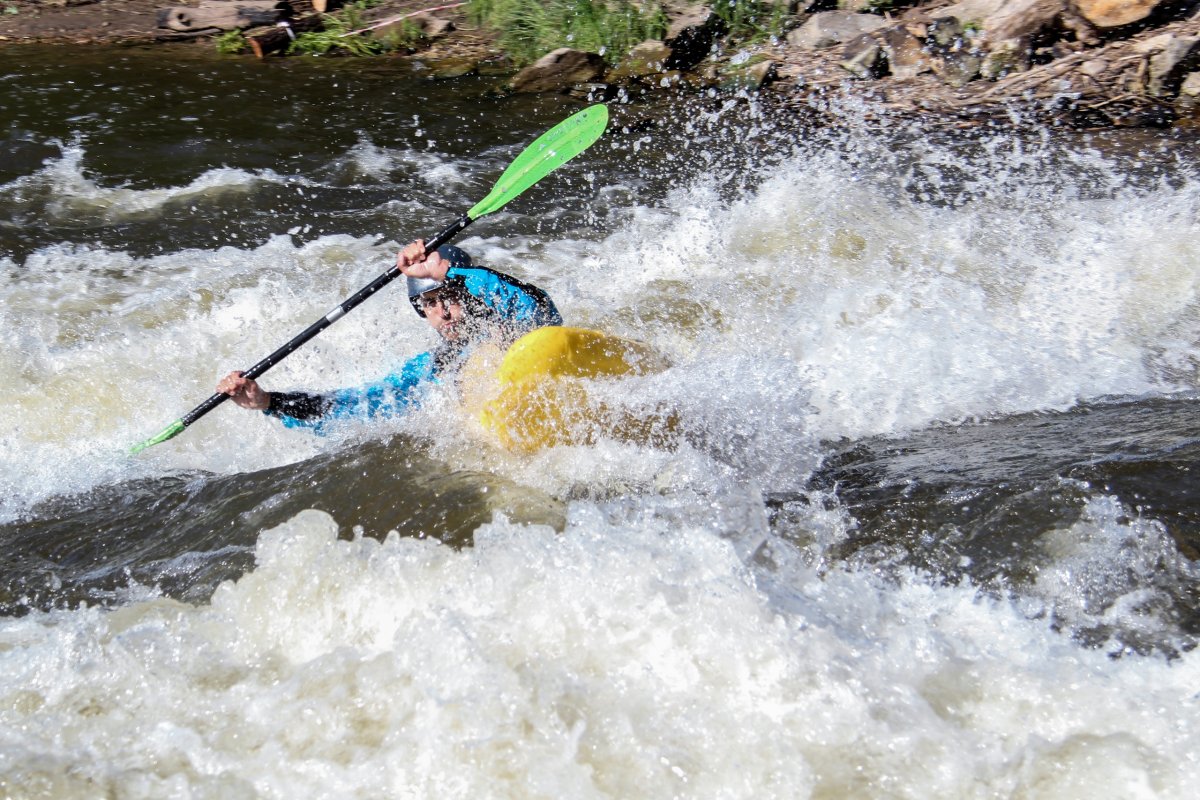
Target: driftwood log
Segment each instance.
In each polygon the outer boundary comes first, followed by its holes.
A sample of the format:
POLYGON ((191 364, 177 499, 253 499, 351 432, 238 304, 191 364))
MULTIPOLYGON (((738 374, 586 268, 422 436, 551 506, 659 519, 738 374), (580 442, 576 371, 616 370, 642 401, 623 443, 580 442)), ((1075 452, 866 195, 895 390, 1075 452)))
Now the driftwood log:
POLYGON ((287 14, 286 3, 281 3, 277 0, 241 0, 235 2, 207 0, 196 7, 172 7, 159 9, 157 13, 157 27, 183 32, 215 28, 226 31, 276 23, 287 14))
POLYGON ((286 49, 298 34, 311 31, 318 31, 323 29, 323 22, 321 14, 314 14, 309 16, 287 21, 282 21, 270 29, 262 33, 247 37, 252 50, 258 58, 286 49))

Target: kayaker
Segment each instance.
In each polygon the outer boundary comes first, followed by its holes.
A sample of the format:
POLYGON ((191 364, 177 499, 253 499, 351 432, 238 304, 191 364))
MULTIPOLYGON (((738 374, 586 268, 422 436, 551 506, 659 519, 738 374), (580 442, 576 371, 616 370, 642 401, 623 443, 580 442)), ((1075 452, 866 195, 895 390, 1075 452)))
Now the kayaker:
POLYGON ((425 257, 423 240, 416 240, 403 249, 397 257, 397 267, 406 276, 409 303, 438 333, 441 340, 436 348, 409 359, 399 370, 364 386, 325 393, 267 391, 237 370, 220 380, 215 391, 227 394, 236 405, 279 418, 287 427, 307 427, 321 431, 327 422, 337 419, 396 415, 416 403, 419 387, 452 376, 464 360, 467 349, 485 339, 506 347, 524 334, 541 327, 562 324, 562 318, 550 297, 541 289, 494 270, 472 265, 470 256, 459 248, 445 244, 425 257))

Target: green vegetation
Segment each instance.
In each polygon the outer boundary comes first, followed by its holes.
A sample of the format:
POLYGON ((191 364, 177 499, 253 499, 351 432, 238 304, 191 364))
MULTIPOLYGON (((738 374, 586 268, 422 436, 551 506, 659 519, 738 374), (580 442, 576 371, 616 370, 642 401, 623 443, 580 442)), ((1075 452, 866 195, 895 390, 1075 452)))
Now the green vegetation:
POLYGON ((322 55, 335 51, 342 51, 349 55, 364 56, 377 55, 385 50, 384 44, 375 38, 360 35, 350 36, 343 35, 367 26, 362 13, 373 4, 360 0, 343 8, 341 12, 324 15, 324 29, 320 31, 310 31, 299 34, 289 47, 288 54, 322 55))
POLYGON ((501 46, 517 64, 528 63, 557 48, 567 47, 599 53, 612 63, 619 60, 635 45, 647 39, 662 38, 666 30, 666 16, 657 2, 633 2, 629 0, 469 0, 468 13, 473 20, 499 32, 501 46))
POLYGON ((20 11, 17 6, 11 5, 4 5, 4 13, 11 15, 19 15, 20 11))
POLYGON ((396 26, 390 28, 382 37, 382 43, 384 51, 390 51, 410 48, 420 41, 424 35, 420 27, 408 19, 400 21, 396 26))
POLYGON ((237 54, 245 51, 248 45, 242 31, 237 29, 228 31, 216 38, 215 43, 215 47, 219 53, 228 54, 237 54))
POLYGON ((730 38, 742 42, 754 42, 782 35, 789 16, 786 3, 768 3, 757 0, 715 0, 711 6, 713 12, 724 22, 730 38))
MULTIPOLYGON (((659 0, 467 0, 467 13, 474 22, 499 32, 499 44, 517 66, 528 64, 560 46, 602 54, 611 64, 620 61, 638 42, 665 37, 668 21, 659 0)), ((347 35, 368 25, 363 13, 383 0, 358 0, 337 12, 324 15, 324 30, 299 33, 286 52, 317 55, 332 53, 367 56, 413 47, 423 37, 419 26, 407 20, 399 21, 385 36, 347 35)), ((762 0, 712 0, 711 9, 722 21, 731 42, 750 44, 782 35, 788 18, 787 3, 762 0)), ((217 38, 216 47, 221 53, 239 53, 248 45, 241 31, 232 31, 217 38)), ((876 0, 883 6, 892 0, 876 0)))

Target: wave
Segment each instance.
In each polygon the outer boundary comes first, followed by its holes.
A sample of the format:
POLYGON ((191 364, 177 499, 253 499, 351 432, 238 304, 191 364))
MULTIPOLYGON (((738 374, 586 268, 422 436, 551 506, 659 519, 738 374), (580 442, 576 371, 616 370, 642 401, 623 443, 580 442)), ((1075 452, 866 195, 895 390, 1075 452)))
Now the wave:
POLYGON ((826 573, 794 563, 784 582, 753 573, 704 518, 652 502, 620 522, 598 509, 577 508, 564 535, 498 520, 477 531, 475 547, 461 551, 416 538, 338 540, 332 519, 309 511, 258 537, 256 571, 224 586, 202 607, 145 597, 115 610, 40 613, 0 621, 0 695, 10 699, 5 782, 15 786, 55 785, 58 795, 95 790, 159 793, 168 786, 202 792, 270 791, 307 796, 408 792, 449 797, 510 795, 799 797, 888 793, 941 797, 1048 792, 1060 798, 1137 793, 1183 797, 1195 780, 1193 712, 1198 663, 1194 652, 1171 663, 1156 659, 1112 660, 1102 652, 1082 651, 1004 602, 983 602, 967 587, 937 586, 919 578, 889 585, 867 572, 826 573))

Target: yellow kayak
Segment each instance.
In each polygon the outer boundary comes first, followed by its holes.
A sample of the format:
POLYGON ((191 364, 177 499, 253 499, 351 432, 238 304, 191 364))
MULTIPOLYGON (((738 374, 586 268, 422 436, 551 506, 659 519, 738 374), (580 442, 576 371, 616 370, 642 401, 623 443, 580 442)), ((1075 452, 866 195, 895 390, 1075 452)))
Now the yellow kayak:
POLYGON ((599 434, 625 439, 646 439, 672 426, 669 419, 640 417, 588 400, 588 382, 600 379, 649 374, 666 369, 668 362, 646 344, 581 328, 553 326, 531 331, 509 347, 483 394, 472 405, 479 421, 505 448, 528 453, 554 445, 588 443, 599 434))

